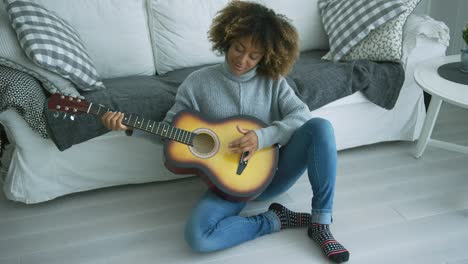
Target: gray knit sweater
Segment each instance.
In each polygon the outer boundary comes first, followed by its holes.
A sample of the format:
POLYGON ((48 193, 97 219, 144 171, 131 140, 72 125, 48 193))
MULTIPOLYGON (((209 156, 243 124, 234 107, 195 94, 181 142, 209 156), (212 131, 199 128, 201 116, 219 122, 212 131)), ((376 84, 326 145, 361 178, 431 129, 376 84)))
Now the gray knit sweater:
POLYGON ((233 75, 227 63, 220 64, 203 68, 190 74, 178 89, 174 104, 165 117, 164 122, 171 122, 175 114, 184 109, 192 109, 201 112, 204 116, 215 120, 237 115, 250 115, 263 121, 270 126, 255 131, 258 138, 258 150, 276 143, 282 145, 286 144, 295 130, 310 118, 310 113, 308 108, 295 94, 284 78, 276 80, 257 74, 256 68, 240 76, 233 75))

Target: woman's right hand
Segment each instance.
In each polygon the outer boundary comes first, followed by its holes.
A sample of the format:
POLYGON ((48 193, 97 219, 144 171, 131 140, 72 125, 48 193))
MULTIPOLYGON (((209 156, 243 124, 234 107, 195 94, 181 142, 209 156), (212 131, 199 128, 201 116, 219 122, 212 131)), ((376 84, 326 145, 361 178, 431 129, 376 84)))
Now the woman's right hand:
POLYGON ((130 130, 132 129, 127 126, 123 125, 122 122, 124 115, 123 113, 119 112, 113 112, 109 111, 104 114, 101 118, 101 120, 104 126, 110 130, 130 130))

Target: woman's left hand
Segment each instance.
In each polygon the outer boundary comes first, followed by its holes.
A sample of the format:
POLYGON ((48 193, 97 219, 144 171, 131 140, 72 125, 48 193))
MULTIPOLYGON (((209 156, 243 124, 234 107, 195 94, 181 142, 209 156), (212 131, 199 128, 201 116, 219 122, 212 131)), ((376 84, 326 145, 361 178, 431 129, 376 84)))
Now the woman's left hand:
POLYGON ((248 151, 249 153, 244 159, 244 161, 248 161, 251 158, 258 147, 258 139, 256 134, 253 130, 249 130, 241 128, 238 124, 236 127, 238 131, 244 135, 244 136, 236 140, 232 141, 229 145, 229 149, 234 153, 242 153, 248 151))

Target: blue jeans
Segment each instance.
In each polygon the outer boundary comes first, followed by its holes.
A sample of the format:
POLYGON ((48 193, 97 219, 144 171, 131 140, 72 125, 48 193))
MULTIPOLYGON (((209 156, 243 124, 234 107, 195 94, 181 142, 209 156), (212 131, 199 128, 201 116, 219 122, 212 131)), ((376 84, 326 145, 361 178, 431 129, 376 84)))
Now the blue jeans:
MULTIPOLYGON (((313 118, 295 131, 288 143, 280 149, 278 169, 271 183, 267 188, 256 200, 267 200, 287 191, 307 169, 313 193, 312 204, 312 222, 326 224, 332 223, 332 209, 335 186, 337 155, 333 129, 329 121, 319 118, 313 118)), ((193 250, 201 252, 208 252, 227 248, 269 233, 280 231, 280 222, 278 217, 271 211, 248 217, 239 216, 240 211, 245 207, 246 202, 234 202, 226 200, 207 190, 194 209, 186 225, 185 232, 185 239, 193 250)))

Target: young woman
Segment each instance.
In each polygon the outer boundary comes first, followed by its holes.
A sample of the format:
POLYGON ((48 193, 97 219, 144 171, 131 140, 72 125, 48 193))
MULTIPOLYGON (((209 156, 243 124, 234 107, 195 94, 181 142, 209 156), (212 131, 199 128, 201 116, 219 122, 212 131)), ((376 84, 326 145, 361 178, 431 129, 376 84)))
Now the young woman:
MULTIPOLYGON (((309 112, 308 108, 296 95, 283 77, 289 72, 298 56, 298 34, 285 17, 259 4, 242 1, 232 1, 229 5, 219 12, 215 18, 209 32, 209 38, 213 45, 213 50, 225 55, 225 62, 219 65, 209 66, 192 73, 180 86, 173 106, 168 112, 164 120, 170 123, 176 113, 185 109, 192 109, 201 112, 206 118, 220 119, 236 115, 251 115, 267 123, 268 127, 256 130, 247 130, 241 127, 236 128, 243 136, 229 144, 233 152, 249 152, 247 160, 253 156, 257 150, 277 143, 281 145, 277 171, 271 183, 256 200, 267 200, 287 191, 307 169, 313 193, 311 214, 294 212, 277 203, 271 204, 268 210, 262 214, 246 217, 238 215, 247 203, 225 200, 209 190, 204 194, 194 209, 186 225, 185 234, 186 241, 195 251, 208 252, 231 247, 263 235, 279 231, 284 228, 307 226, 309 237, 317 243, 328 258, 337 263, 347 261, 350 253, 332 237, 329 226, 332 222, 332 208, 335 186, 337 156, 333 128, 328 121, 318 118, 308 120, 309 112)), ((107 114, 102 117, 103 125, 113 130, 129 129, 121 123, 124 114, 116 112, 107 114)))

